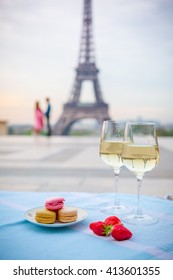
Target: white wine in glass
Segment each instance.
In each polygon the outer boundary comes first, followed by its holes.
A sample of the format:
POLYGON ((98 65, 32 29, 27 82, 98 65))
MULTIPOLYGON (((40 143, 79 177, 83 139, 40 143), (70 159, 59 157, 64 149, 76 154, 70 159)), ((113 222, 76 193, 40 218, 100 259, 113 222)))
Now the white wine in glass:
POLYGON ((123 214, 127 213, 132 212, 132 208, 120 204, 118 192, 118 181, 120 170, 123 165, 123 164, 121 156, 123 147, 124 132, 125 126, 125 122, 117 122, 109 120, 110 121, 104 121, 103 123, 101 136, 100 147, 100 156, 103 161, 108 165, 113 168, 115 176, 115 197, 113 205, 105 206, 100 209, 103 213, 116 215, 117 214, 123 214))
POLYGON ((152 170, 158 164, 159 160, 159 150, 157 138, 156 134, 155 123, 137 122, 131 122, 126 124, 124 142, 122 154, 122 159, 125 166, 132 172, 136 175, 138 187, 138 204, 136 214, 124 216, 123 219, 126 222, 133 224, 139 224, 146 225, 153 224, 157 222, 157 218, 146 214, 143 214, 141 205, 140 200, 140 191, 142 184, 143 175, 152 170))

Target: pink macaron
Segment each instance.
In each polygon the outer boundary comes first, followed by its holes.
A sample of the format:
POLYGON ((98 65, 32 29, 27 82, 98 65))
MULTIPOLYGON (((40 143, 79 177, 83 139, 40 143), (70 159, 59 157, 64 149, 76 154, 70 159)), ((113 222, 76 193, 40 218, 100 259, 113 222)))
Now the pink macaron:
POLYGON ((53 197, 46 199, 45 204, 46 209, 51 210, 56 210, 61 209, 64 205, 64 200, 65 202, 64 198, 60 197, 53 197))

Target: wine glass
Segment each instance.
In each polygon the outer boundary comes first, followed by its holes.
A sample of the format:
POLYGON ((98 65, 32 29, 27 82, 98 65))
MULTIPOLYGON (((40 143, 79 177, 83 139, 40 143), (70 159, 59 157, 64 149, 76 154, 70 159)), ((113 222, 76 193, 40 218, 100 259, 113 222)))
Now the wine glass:
POLYGON ((115 176, 115 196, 113 205, 105 206, 100 209, 103 213, 116 215, 117 214, 123 214, 128 213, 132 211, 132 209, 126 206, 120 204, 120 202, 118 192, 118 182, 120 170, 123 165, 123 163, 121 157, 122 150, 123 146, 124 133, 125 127, 125 122, 118 122, 109 120, 103 122, 101 135, 100 148, 100 156, 103 161, 108 165, 113 168, 115 176))
POLYGON ((155 125, 154 123, 142 122, 130 122, 126 124, 124 142, 122 154, 122 159, 125 166, 136 175, 138 188, 137 194, 138 202, 136 214, 127 215, 123 217, 123 221, 133 224, 137 224, 146 225, 153 224, 157 222, 157 218, 146 214, 143 214, 140 199, 140 192, 142 185, 142 181, 144 174, 150 171, 158 164, 159 160, 159 150, 156 132, 155 125))

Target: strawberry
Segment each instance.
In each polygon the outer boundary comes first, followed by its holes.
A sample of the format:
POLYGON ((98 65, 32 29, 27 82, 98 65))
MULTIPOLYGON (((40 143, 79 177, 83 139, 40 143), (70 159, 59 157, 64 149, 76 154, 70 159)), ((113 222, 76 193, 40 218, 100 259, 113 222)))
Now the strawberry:
POLYGON ((97 235, 102 236, 106 236, 110 235, 111 229, 112 231, 112 226, 108 225, 107 226, 104 222, 100 221, 96 221, 98 222, 94 222, 90 224, 90 229, 97 235))
POLYGON ((106 225, 112 225, 113 226, 117 224, 121 224, 121 221, 118 217, 114 216, 109 216, 111 217, 106 218, 104 222, 106 225))
POLYGON ((125 240, 131 238, 132 236, 132 232, 121 224, 116 225, 114 226, 112 231, 111 234, 113 238, 119 241, 125 240))

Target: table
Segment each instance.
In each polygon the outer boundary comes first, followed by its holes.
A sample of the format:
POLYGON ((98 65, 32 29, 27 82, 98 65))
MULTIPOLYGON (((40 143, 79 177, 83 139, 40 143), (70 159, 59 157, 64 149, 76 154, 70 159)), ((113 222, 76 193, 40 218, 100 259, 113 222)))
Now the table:
MULTIPOLYGON (((156 197, 142 196, 142 200, 143 210, 148 213, 153 214, 158 216, 159 220, 157 224, 149 226, 139 226, 124 224, 133 232, 133 236, 130 240, 120 241, 114 240, 111 236, 107 237, 100 237, 95 235, 90 231, 89 226, 90 222, 100 220, 104 220, 107 216, 96 209, 91 209, 90 205, 94 205, 98 208, 101 203, 112 200, 113 194, 109 193, 105 193, 97 194, 73 192, 69 193, 51 193, 21 192, 10 192, 2 191, 0 194, 0 225, 1 229, 0 234, 0 259, 5 260, 99 260, 138 260, 153 259, 158 260, 169 259, 173 259, 173 201, 164 200, 156 197), (25 220, 24 215, 25 211, 31 208, 43 205, 46 198, 56 196, 64 196, 66 205, 71 205, 86 208, 89 214, 87 218, 81 222, 72 226, 60 228, 52 228, 37 226, 25 220)), ((136 205, 136 195, 120 194, 120 198, 123 203, 135 207, 136 205)))

